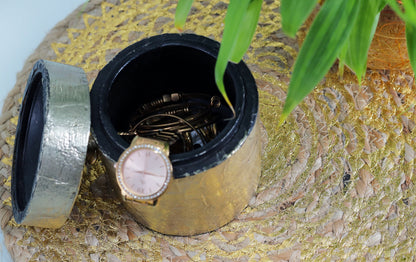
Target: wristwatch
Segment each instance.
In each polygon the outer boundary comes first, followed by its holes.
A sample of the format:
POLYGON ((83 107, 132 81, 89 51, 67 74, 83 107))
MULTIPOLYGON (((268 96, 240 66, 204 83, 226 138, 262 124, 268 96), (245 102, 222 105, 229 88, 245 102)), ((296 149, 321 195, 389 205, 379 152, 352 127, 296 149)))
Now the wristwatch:
POLYGON ((136 136, 129 147, 123 152, 115 165, 116 173, 116 180, 121 192, 122 199, 125 201, 132 201, 155 205, 158 197, 165 192, 172 177, 172 165, 169 159, 169 144, 163 141, 136 136))

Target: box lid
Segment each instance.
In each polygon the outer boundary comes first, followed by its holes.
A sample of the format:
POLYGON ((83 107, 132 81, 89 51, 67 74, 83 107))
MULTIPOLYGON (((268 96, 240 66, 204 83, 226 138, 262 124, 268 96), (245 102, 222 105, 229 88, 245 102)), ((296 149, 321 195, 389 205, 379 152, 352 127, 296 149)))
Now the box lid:
POLYGON ((63 225, 69 216, 78 193, 87 150, 90 128, 90 107, 88 82, 84 71, 80 68, 49 61, 39 60, 35 64, 29 77, 23 99, 16 132, 12 171, 12 198, 13 214, 16 222, 21 224, 42 227, 57 228, 63 225))

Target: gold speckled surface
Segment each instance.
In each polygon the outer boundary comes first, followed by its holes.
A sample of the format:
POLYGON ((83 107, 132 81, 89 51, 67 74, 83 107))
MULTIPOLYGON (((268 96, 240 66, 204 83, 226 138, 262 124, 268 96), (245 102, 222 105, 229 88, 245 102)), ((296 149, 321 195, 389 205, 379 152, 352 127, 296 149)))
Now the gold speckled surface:
MULTIPOLYGON (((13 256, 22 260, 43 261, 219 261, 340 260, 414 260, 416 225, 415 160, 416 156, 415 115, 416 95, 413 76, 406 72, 369 71, 361 87, 357 84, 354 76, 347 72, 342 80, 332 71, 292 114, 284 126, 278 126, 278 117, 281 111, 290 75, 290 69, 297 51, 297 40, 285 38, 280 28, 279 1, 264 1, 258 28, 252 46, 245 58, 256 79, 260 92, 260 110, 264 139, 267 143, 262 155, 262 174, 256 196, 238 218, 220 229, 209 233, 191 237, 171 237, 152 232, 138 225, 106 189, 102 175, 105 171, 98 160, 86 166, 80 193, 71 217, 61 229, 55 230, 16 226, 11 220, 8 198, 11 152, 18 101, 13 107, 12 114, 3 113, 2 145, 2 205, 0 215, 9 249, 13 256)), ((85 68, 91 85, 99 70, 121 49, 138 40, 148 36, 176 31, 173 26, 173 18, 176 1, 127 1, 98 4, 86 14, 77 16, 86 23, 77 29, 67 29, 68 37, 53 42, 54 60, 85 68)), ((220 40, 226 5, 219 1, 196 1, 187 24, 188 31, 220 40)), ((12 96, 16 102, 21 95, 16 92, 12 96)))

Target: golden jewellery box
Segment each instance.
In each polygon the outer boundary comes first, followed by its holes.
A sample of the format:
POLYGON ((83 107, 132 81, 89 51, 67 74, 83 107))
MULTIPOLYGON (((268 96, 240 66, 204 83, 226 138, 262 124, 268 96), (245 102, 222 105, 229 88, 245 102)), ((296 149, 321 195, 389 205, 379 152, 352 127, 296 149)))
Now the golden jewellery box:
POLYGON ((214 230, 233 220, 246 206, 256 190, 260 173, 260 143, 258 112, 258 94, 254 79, 244 62, 228 65, 224 79, 228 94, 237 112, 233 118, 222 102, 214 80, 214 69, 219 43, 207 38, 191 34, 166 34, 145 39, 124 49, 99 72, 90 93, 85 72, 77 67, 41 60, 35 64, 28 80, 17 127, 12 172, 12 201, 14 217, 17 223, 33 226, 57 228, 63 225, 69 216, 78 193, 83 168, 89 144, 97 147, 107 171, 109 178, 127 210, 143 225, 153 230, 170 235, 193 235, 214 230), (171 122, 182 124, 178 129, 191 130, 182 138, 192 144, 189 151, 179 151, 171 144, 170 152, 164 151, 165 145, 151 140, 145 151, 139 151, 150 141, 131 137, 148 134, 175 137, 175 133, 169 133, 171 122), (216 119, 215 124, 209 123, 209 129, 200 129, 196 126, 211 120, 210 114, 203 117, 195 113, 190 120, 174 116, 172 112, 189 111, 200 104, 204 97, 209 97, 209 107, 214 108, 216 119), (165 110, 145 118, 154 124, 151 129, 138 131, 134 129, 147 121, 132 122, 139 113, 158 106, 165 110), (163 190, 150 197, 135 196, 150 189, 147 183, 160 186, 163 190), (134 179, 134 168, 145 165, 146 171, 138 171, 148 180, 134 179), (164 162, 171 179, 164 180, 155 176, 164 170, 164 162), (190 97, 180 108, 170 108, 172 101, 177 101, 190 97), (203 144, 193 145, 192 141, 203 136, 203 144), (156 124, 166 118, 179 118, 166 123, 156 124), (158 172, 151 168, 159 165, 150 163, 161 163, 158 172), (161 152, 168 153, 163 157, 158 157, 161 152), (130 152, 138 152, 133 158, 130 152), (140 163, 145 155, 147 159, 140 163), (94 143, 89 143, 90 136, 94 143))

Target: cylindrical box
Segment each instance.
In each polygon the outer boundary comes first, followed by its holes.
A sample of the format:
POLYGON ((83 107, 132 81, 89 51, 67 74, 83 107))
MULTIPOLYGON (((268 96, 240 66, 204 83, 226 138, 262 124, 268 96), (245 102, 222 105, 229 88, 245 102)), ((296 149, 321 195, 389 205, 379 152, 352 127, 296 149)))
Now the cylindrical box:
MULTIPOLYGON (((258 96, 255 82, 246 65, 242 62, 238 64, 229 64, 224 79, 227 90, 236 111, 236 117, 219 125, 217 137, 202 147, 189 152, 170 155, 174 178, 165 193, 160 196, 156 205, 151 205, 129 201, 124 202, 126 207, 140 223, 158 232, 174 235, 190 235, 211 231, 229 222, 238 215, 247 204, 257 188, 260 171, 260 146, 258 116, 258 96)), ((219 44, 211 39, 195 35, 167 34, 149 38, 132 45, 122 51, 100 71, 91 91, 91 102, 93 135, 104 157, 108 173, 114 181, 115 175, 114 165, 123 151, 128 147, 130 143, 118 134, 127 128, 128 122, 138 105, 146 103, 158 97, 175 92, 183 93, 194 92, 220 96, 214 80, 214 70, 219 44)))

